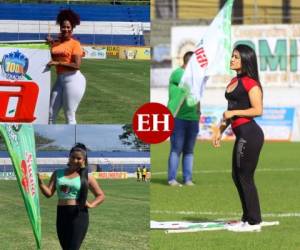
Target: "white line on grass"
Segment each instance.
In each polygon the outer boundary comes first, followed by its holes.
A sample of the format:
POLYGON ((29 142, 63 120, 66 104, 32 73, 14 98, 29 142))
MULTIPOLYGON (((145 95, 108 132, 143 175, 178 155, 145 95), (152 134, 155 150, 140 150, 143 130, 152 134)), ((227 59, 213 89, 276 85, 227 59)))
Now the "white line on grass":
MULTIPOLYGON (((294 168, 276 169, 265 168, 261 169, 257 169, 256 172, 293 172, 300 171, 300 168, 294 168)), ((207 170, 193 171, 193 174, 206 174, 223 173, 231 173, 231 168, 230 170, 226 169, 227 170, 207 170)), ((152 172, 151 175, 162 175, 167 174, 167 171, 164 171, 160 172, 152 172)))
MULTIPOLYGON (((241 212, 238 213, 236 212, 229 213, 225 212, 213 212, 209 211, 205 212, 199 211, 179 211, 161 210, 151 210, 151 213, 154 214, 164 214, 183 215, 210 215, 226 217, 236 216, 239 217, 241 216, 241 212)), ((277 218, 282 217, 300 217, 300 212, 289 212, 287 213, 264 213, 263 212, 262 217, 273 217, 277 218)))

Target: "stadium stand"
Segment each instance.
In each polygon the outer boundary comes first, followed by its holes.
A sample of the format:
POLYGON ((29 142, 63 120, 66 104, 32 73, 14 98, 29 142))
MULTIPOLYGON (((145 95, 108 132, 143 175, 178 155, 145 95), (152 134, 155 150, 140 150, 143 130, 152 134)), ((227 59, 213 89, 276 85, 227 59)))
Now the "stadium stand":
POLYGON ((80 15, 82 24, 75 29, 74 36, 84 44, 119 45, 145 45, 144 32, 149 32, 150 28, 150 6, 114 5, 94 5, 66 4, 0 4, 0 41, 27 40, 37 40, 44 39, 47 35, 49 31, 53 34, 58 33, 58 28, 55 24, 55 18, 60 9, 65 8, 71 8, 80 15))
MULTIPOLYGON (((88 154, 89 158, 89 162, 90 168, 95 167, 95 171, 110 172, 121 172, 135 173, 137 165, 145 165, 149 170, 150 166, 150 159, 149 152, 109 152, 93 151, 89 151, 88 154)), ((40 172, 52 172, 57 169, 61 168, 65 168, 68 160, 69 151, 37 151, 37 161, 40 172)), ((0 151, 0 172, 13 172, 13 168, 11 164, 11 161, 6 151, 0 151)))

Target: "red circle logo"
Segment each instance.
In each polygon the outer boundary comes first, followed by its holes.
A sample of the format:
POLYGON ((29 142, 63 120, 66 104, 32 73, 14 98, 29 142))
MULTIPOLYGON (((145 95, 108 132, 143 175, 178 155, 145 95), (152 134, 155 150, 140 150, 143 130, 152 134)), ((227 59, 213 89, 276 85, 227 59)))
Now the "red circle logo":
POLYGON ((154 144, 162 142, 166 140, 172 133, 174 126, 174 119, 171 113, 167 107, 159 103, 150 102, 152 103, 147 103, 141 106, 135 113, 133 117, 133 129, 137 137, 144 142, 150 144, 154 144))

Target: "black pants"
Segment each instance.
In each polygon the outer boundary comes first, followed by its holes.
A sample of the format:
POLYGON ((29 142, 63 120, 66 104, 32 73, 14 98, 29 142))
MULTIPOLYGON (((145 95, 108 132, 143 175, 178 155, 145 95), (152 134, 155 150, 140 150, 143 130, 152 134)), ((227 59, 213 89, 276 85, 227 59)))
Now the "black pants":
POLYGON ((254 181, 254 174, 258 161, 259 157, 263 144, 264 140, 264 136, 263 132, 259 126, 257 125, 255 121, 251 121, 251 122, 241 125, 233 129, 236 136, 236 140, 234 145, 232 163, 232 177, 238 191, 240 199, 242 204, 243 212, 242 221, 246 221, 250 224, 257 224, 262 221, 259 200, 257 190, 254 181))
POLYGON ((89 220, 88 208, 80 209, 78 205, 72 206, 57 206, 57 219, 56 223, 57 233, 61 246, 63 250, 79 250, 82 242, 86 234, 88 228, 89 220))

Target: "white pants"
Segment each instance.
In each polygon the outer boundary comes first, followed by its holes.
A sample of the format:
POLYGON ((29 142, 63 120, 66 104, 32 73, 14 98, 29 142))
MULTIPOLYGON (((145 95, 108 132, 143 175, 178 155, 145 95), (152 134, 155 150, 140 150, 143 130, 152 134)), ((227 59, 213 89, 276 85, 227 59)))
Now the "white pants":
POLYGON ((79 104, 85 92, 86 84, 86 80, 79 70, 73 72, 62 73, 57 75, 57 79, 51 93, 50 105, 49 116, 49 124, 55 124, 56 120, 59 111, 63 106, 66 122, 68 124, 76 124, 76 119, 75 114, 79 104))

